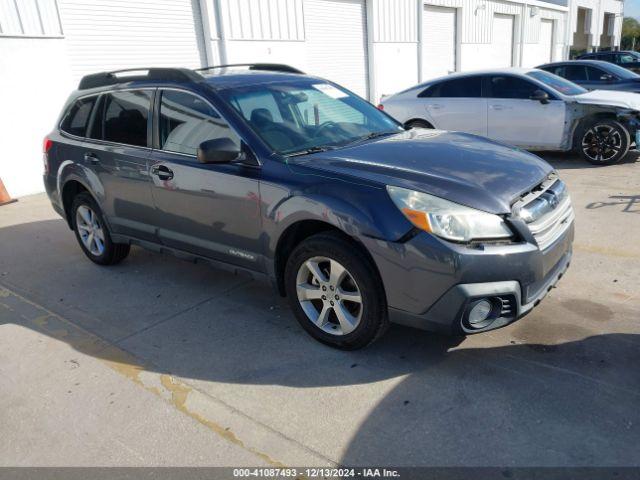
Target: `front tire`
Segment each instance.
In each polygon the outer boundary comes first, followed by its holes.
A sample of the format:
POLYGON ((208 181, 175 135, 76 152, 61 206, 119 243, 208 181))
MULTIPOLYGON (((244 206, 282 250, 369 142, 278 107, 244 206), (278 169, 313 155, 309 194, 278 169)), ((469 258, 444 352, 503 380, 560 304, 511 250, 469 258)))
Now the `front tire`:
POLYGON ((578 143, 577 147, 582 158, 594 165, 608 165, 615 164, 627 155, 630 147, 630 135, 626 128, 620 123, 611 119, 599 119, 591 122, 583 127, 577 137, 578 143))
POLYGON ((71 211, 74 232, 81 248, 87 257, 96 264, 103 265, 111 265, 119 263, 129 254, 130 244, 122 244, 113 242, 100 208, 93 198, 88 193, 80 193, 73 200, 71 211))
POLYGON ((339 234, 331 232, 318 234, 307 239, 295 248, 288 259, 285 269, 285 288, 290 305, 300 325, 313 337, 321 342, 336 348, 347 350, 359 349, 373 342, 383 334, 388 325, 386 300, 382 283, 376 270, 369 259, 356 244, 339 234))

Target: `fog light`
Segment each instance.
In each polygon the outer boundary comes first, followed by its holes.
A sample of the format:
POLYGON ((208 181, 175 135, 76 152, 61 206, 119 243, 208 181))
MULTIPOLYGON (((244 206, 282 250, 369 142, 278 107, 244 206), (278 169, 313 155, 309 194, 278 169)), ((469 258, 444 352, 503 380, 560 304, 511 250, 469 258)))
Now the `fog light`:
POLYGON ((492 303, 487 300, 481 300, 474 305, 469 312, 468 317, 468 321, 471 326, 478 327, 480 323, 481 323, 488 319, 492 311, 492 303))

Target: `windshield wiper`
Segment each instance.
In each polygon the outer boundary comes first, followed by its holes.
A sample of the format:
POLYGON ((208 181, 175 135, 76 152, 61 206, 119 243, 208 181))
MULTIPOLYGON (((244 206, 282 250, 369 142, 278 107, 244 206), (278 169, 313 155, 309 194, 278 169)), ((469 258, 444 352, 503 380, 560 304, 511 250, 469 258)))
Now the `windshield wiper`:
POLYGON ((287 154, 285 155, 288 156, 298 156, 315 153, 323 152, 334 149, 337 147, 327 146, 314 146, 307 149, 287 154))

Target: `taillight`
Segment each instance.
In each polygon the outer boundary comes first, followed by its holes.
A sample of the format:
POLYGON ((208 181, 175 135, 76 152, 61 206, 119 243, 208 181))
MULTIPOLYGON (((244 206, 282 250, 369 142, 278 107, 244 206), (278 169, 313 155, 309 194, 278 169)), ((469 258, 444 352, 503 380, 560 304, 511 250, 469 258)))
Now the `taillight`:
POLYGON ((53 145, 53 141, 47 137, 45 137, 43 141, 43 157, 44 169, 44 173, 47 174, 49 173, 49 164, 48 153, 51 148, 53 145))
POLYGON ((382 111, 383 109, 384 111, 384 106, 383 104, 379 104, 378 103, 377 108, 382 111))

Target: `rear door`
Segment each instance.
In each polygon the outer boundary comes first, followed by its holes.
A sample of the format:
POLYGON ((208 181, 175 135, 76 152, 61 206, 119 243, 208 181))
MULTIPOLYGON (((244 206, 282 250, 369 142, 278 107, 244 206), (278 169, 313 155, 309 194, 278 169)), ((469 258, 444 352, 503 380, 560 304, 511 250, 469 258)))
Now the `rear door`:
POLYGON ((100 181, 103 191, 96 193, 102 197, 102 207, 114 232, 149 240, 156 241, 155 227, 152 223, 154 208, 148 171, 148 161, 150 154, 151 120, 150 109, 155 89, 133 89, 110 92, 103 94, 96 109, 93 122, 83 155, 83 160, 91 169, 100 181))
POLYGON ((198 147, 203 141, 226 137, 241 146, 241 139, 207 100, 191 92, 168 89, 159 89, 156 103, 157 117, 156 146, 151 155, 150 167, 156 211, 154 223, 158 225, 158 235, 163 244, 177 249, 256 270, 262 270, 259 177, 260 169, 239 163, 217 164, 205 164, 198 162, 196 155, 198 147))
POLYGON ((487 135, 487 99, 482 97, 482 76, 467 76, 443 81, 433 85, 419 95, 417 100, 426 114, 425 116, 437 129, 460 131, 485 136, 487 135))
POLYGON ((545 90, 536 84, 526 79, 510 75, 493 75, 485 77, 486 91, 488 96, 487 125, 488 137, 514 146, 541 148, 558 148, 561 144, 564 132, 565 110, 565 103, 548 90, 550 102, 546 104, 530 98, 536 90, 545 90))

